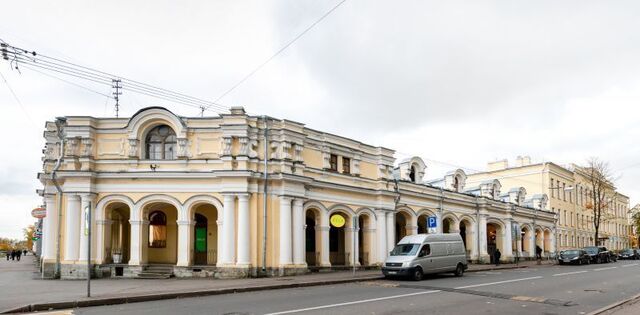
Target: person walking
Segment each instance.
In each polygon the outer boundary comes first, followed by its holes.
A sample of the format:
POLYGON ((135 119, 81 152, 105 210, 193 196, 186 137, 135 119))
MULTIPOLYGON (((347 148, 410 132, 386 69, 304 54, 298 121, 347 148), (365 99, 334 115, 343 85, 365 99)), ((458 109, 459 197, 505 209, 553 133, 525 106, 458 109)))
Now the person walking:
POLYGON ((10 251, 7 250, 5 253, 7 261, 11 260, 10 259, 11 254, 10 251))
POLYGON ((22 254, 22 251, 21 250, 17 250, 16 253, 17 262, 18 260, 19 262, 22 254))
POLYGON ((27 254, 27 250, 25 250, 27 249, 23 250, 23 256, 26 256, 27 254))
POLYGON ((500 262, 501 254, 500 250, 496 248, 495 252, 494 253, 494 261, 496 266, 499 266, 500 262))
POLYGON ((537 245, 536 246, 536 259, 541 260, 542 258, 542 253, 543 251, 541 247, 537 245))
POLYGON ((14 261, 16 256, 16 252, 15 249, 12 249, 11 252, 11 260, 14 261))

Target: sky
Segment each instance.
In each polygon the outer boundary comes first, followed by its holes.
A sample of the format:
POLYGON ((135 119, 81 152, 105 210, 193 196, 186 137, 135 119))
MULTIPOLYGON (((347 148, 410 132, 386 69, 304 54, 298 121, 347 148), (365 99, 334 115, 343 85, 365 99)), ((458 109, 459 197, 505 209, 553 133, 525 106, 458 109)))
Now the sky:
MULTIPOLYGON (((591 156, 610 162, 618 188, 637 204, 640 192, 640 145, 640 58, 640 4, 636 1, 383 1, 347 0, 339 8, 218 102, 228 106, 244 106, 248 112, 302 122, 309 127, 397 150, 398 159, 418 155, 428 164, 426 179, 438 178, 447 171, 461 166, 468 172, 484 170, 488 161, 527 155, 535 162, 583 163, 591 156)), ((0 21, 0 39, 11 44, 68 61, 212 101, 217 98, 337 4, 341 0, 209 1, 25 1, 3 3, 3 17, 0 21)), ((35 176, 42 168, 43 129, 45 121, 66 115, 114 116, 114 102, 106 97, 26 69, 19 73, 0 59, 0 72, 7 81, 0 81, 0 132, 5 135, 0 163, 0 237, 21 238, 23 228, 34 222, 29 211, 43 202, 34 191, 42 187, 35 176)), ((128 116, 144 106, 164 106, 182 116, 199 116, 199 109, 126 92, 121 97, 121 116, 128 116)), ((72 81, 107 95, 112 91, 108 87, 76 80, 72 81)))

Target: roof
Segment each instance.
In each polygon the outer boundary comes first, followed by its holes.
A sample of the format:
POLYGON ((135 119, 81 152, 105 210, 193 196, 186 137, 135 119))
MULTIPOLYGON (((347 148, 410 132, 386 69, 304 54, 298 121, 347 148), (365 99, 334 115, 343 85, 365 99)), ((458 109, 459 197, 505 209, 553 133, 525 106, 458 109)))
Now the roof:
POLYGON ((439 234, 419 234, 409 235, 402 238, 398 244, 421 244, 427 241, 462 241, 461 237, 459 233, 443 233, 439 234))

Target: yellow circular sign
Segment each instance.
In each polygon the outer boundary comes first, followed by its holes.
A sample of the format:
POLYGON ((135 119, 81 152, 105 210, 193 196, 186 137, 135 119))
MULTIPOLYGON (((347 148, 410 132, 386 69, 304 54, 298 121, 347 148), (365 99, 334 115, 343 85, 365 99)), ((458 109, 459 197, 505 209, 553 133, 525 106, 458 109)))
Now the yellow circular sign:
POLYGON ((335 214, 331 216, 330 221, 331 225, 337 228, 343 227, 344 226, 346 221, 344 217, 342 215, 338 214, 335 214))

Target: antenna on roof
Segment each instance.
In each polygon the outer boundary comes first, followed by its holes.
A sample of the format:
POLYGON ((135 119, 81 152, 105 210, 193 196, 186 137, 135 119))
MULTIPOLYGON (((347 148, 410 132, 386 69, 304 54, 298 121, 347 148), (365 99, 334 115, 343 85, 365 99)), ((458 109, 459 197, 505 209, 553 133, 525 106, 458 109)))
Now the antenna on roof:
POLYGON ((116 90, 112 93, 113 95, 116 102, 115 107, 116 118, 117 117, 119 116, 119 95, 122 95, 122 92, 119 90, 122 88, 120 79, 112 79, 112 88, 113 88, 116 90))

